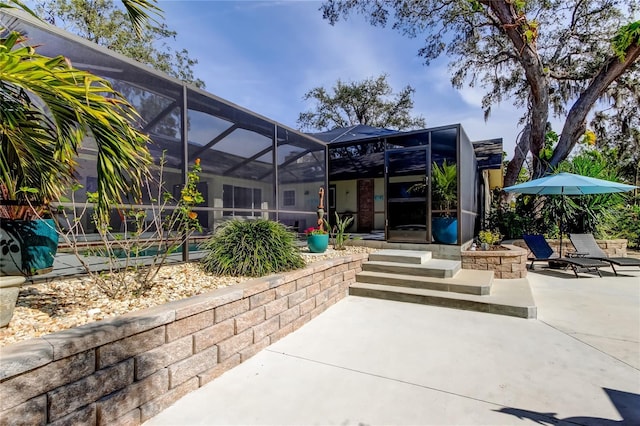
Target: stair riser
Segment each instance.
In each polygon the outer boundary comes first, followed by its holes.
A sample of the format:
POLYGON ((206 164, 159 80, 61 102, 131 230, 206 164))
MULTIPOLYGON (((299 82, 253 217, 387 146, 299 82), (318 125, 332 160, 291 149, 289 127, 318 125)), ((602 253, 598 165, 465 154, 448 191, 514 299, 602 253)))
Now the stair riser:
POLYGON ((369 260, 374 261, 379 261, 400 263, 411 264, 423 264, 427 262, 431 259, 431 253, 427 252, 420 256, 413 256, 391 255, 372 253, 369 256, 369 260))
POLYGON ((355 296, 366 297, 403 302, 450 308, 455 309, 467 310, 523 318, 536 318, 535 308, 507 306, 455 299, 449 299, 445 297, 418 295, 369 289, 365 289, 350 287, 349 294, 355 296))
POLYGON ((446 284, 437 282, 419 281, 412 280, 410 275, 402 279, 396 279, 387 277, 375 276, 365 276, 358 274, 356 276, 356 281, 363 283, 387 285, 392 286, 414 288, 458 293, 463 294, 482 295, 486 295, 490 294, 490 287, 469 286, 452 284, 446 284))
POLYGON ((444 278, 452 278, 460 269, 460 267, 448 269, 431 269, 422 267, 420 268, 416 268, 406 264, 390 265, 377 265, 366 262, 362 265, 363 271, 401 274, 425 277, 444 278))

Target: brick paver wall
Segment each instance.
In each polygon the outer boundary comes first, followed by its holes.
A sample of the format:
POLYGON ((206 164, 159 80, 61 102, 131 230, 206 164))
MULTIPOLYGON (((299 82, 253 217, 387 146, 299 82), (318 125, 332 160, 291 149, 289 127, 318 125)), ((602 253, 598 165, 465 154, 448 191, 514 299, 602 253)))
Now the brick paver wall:
POLYGON ((29 424, 137 425, 152 417, 186 394, 202 386, 303 325, 344 297, 368 255, 359 254, 314 263, 305 269, 256 279, 201 295, 71 329, 5 347, 0 349, 0 425, 29 424))
POLYGON ((487 270, 494 270, 494 278, 503 279, 514 279, 526 277, 527 271, 527 251, 517 246, 504 244, 506 250, 492 251, 484 251, 480 250, 470 251, 461 251, 462 265, 462 269, 487 270))
MULTIPOLYGON (((597 240, 598 245, 608 256, 617 257, 626 257, 628 240, 626 239, 614 239, 610 240, 597 240)), ((562 250, 563 254, 576 251, 569 239, 563 239, 562 244, 562 250)), ((547 241, 554 251, 559 252, 559 240, 548 240, 547 241)), ((515 240, 513 244, 523 248, 528 249, 524 240, 515 240)), ((530 254, 531 258, 532 254, 530 254)))

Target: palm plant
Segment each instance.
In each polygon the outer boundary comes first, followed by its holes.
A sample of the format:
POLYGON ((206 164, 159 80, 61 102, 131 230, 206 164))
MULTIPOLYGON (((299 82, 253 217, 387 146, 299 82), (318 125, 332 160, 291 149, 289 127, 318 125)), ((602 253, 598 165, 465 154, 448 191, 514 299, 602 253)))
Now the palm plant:
POLYGON ((452 205, 456 203, 457 199, 457 168, 456 164, 448 164, 445 159, 440 167, 435 161, 432 165, 432 192, 433 202, 438 210, 443 210, 443 217, 450 217, 450 210, 452 205))
MULTIPOLYGON (((68 189, 75 178, 76 159, 83 140, 90 134, 95 139, 98 150, 97 159, 97 213, 106 217, 110 204, 121 202, 124 194, 139 196, 142 177, 148 173, 151 157, 147 148, 148 137, 132 127, 140 119, 135 109, 104 79, 74 68, 63 56, 52 58, 39 55, 33 47, 24 44, 25 40, 19 33, 0 27, 0 175, 0 198, 3 202, 0 217, 16 219, 27 219, 41 214, 38 207, 57 199, 68 189), (24 208, 25 204, 36 208, 24 208)), ((159 10, 148 0, 122 0, 133 22, 139 27, 148 17, 145 10, 159 10)), ((34 14, 18 0, 0 3, 0 9, 16 7, 34 14)))

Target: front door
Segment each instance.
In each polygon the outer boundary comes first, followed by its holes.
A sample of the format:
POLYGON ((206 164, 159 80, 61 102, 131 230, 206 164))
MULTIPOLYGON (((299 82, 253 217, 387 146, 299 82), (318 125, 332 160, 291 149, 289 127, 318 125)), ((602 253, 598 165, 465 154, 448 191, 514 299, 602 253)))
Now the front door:
POLYGON ((371 232, 374 226, 374 179, 359 179, 357 183, 358 210, 357 214, 358 232, 371 232))
POLYGON ((422 147, 388 150, 385 154, 386 207, 386 237, 388 241, 426 243, 431 232, 428 214, 429 191, 429 177, 430 152, 428 148, 422 147))

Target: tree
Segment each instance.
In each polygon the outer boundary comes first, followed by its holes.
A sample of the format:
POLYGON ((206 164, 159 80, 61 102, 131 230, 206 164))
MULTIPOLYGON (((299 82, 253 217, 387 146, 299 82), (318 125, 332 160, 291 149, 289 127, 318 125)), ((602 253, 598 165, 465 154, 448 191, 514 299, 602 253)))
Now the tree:
POLYGON ((595 113, 590 125, 596 136, 595 145, 600 152, 606 152, 610 157, 613 163, 619 168, 620 176, 635 185, 640 186, 640 113, 640 87, 637 83, 640 79, 640 68, 633 72, 629 72, 622 76, 605 94, 610 105, 608 109, 603 109, 595 113))
POLYGON ((197 64, 197 60, 190 58, 186 48, 175 52, 164 40, 176 37, 177 33, 168 29, 165 23, 148 20, 140 27, 140 32, 133 31, 134 23, 123 10, 117 7, 112 0, 40 0, 36 10, 48 22, 96 43, 168 74, 185 82, 204 88, 205 84, 201 79, 195 78, 192 67, 197 64))
MULTIPOLYGON (((527 111, 521 119, 524 126, 519 138, 514 156, 507 170, 505 185, 514 184, 528 152, 532 156, 533 176, 538 177, 548 172, 566 158, 585 131, 587 118, 607 98, 606 94, 627 74, 636 76, 640 54, 640 22, 627 22, 640 7, 638 0, 623 2, 612 0, 436 0, 383 2, 371 0, 329 0, 322 6, 323 16, 333 24, 353 10, 365 14, 373 25, 386 25, 393 13, 393 27, 410 37, 425 36, 425 46, 418 51, 427 63, 444 53, 451 56, 452 84, 456 87, 479 85, 487 90, 482 102, 486 120, 490 116, 491 106, 506 99, 513 99, 515 107, 524 107, 527 111), (549 161, 541 161, 540 154, 544 147, 547 123, 551 114, 565 119, 557 144, 549 161)), ((632 84, 638 86, 636 78, 632 84)))
POLYGON ((413 107, 412 95, 415 91, 411 86, 407 86, 394 96, 392 89, 387 81, 387 75, 383 74, 376 78, 370 78, 360 82, 343 83, 340 79, 332 89, 333 93, 328 93, 324 87, 317 87, 312 89, 304 95, 304 100, 316 100, 315 110, 301 113, 297 121, 301 129, 310 129, 322 131, 362 124, 371 126, 403 130, 425 127, 425 120, 421 117, 411 117, 410 112, 413 107))
MULTIPOLYGON (((44 203, 55 199, 74 182, 76 159, 83 140, 88 133, 94 136, 97 147, 97 212, 106 217, 110 203, 121 201, 124 194, 139 194, 142 177, 147 174, 151 159, 147 147, 148 137, 130 126, 138 117, 134 109, 107 81, 82 70, 74 69, 64 57, 50 58, 37 54, 36 49, 25 44, 23 36, 14 31, 7 31, 0 26, 0 103, 0 199, 21 202, 28 200, 44 203)), ((155 7, 146 0, 127 0, 134 24, 148 19, 147 10, 156 11, 155 7)), ((34 14, 18 0, 0 1, 0 8, 19 8, 34 14)), ((20 212, 21 217, 16 217, 16 209, 2 208, 0 212, 14 218, 29 218, 28 213, 20 212)))

